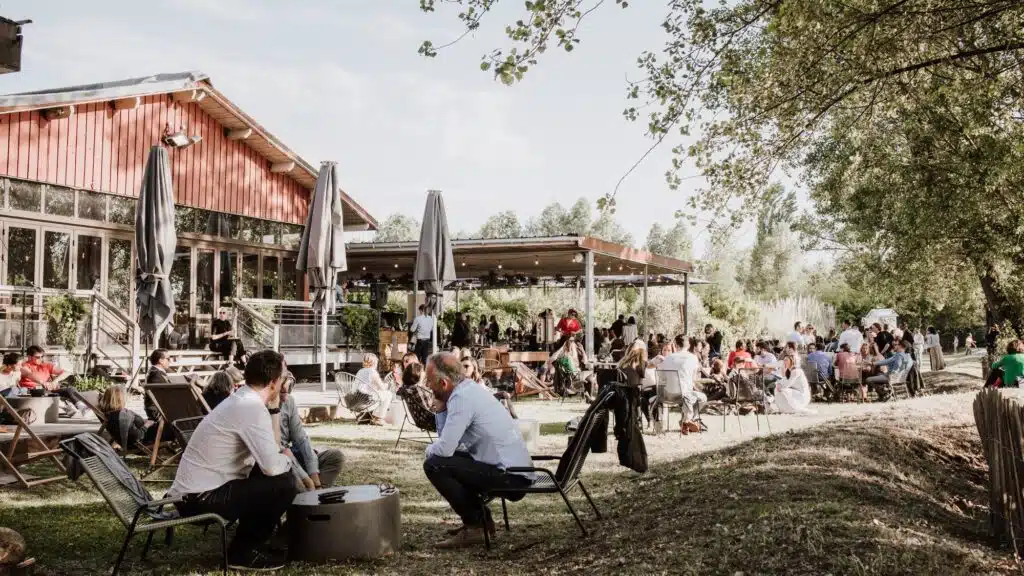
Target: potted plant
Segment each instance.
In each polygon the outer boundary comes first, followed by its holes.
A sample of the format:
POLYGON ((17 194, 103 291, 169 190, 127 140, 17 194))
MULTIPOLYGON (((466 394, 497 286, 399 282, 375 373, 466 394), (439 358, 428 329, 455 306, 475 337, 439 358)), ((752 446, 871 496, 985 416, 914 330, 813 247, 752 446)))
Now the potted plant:
POLYGON ((76 372, 79 371, 80 359, 76 354, 76 349, 78 344, 81 322, 88 312, 88 307, 84 301, 76 297, 69 292, 47 298, 45 304, 45 314, 50 324, 50 329, 54 331, 55 342, 66 350, 71 359, 76 372))

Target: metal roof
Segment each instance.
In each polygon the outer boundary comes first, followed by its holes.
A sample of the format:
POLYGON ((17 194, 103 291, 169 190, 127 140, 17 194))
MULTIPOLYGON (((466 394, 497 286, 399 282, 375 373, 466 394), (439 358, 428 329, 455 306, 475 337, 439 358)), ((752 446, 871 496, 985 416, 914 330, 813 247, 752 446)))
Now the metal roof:
MULTIPOLYGON (((478 279, 492 274, 497 277, 514 276, 533 278, 567 278, 585 275, 583 253, 590 251, 595 255, 594 275, 600 278, 610 277, 621 281, 624 276, 638 277, 640 283, 646 270, 649 279, 658 276, 668 277, 692 272, 693 268, 689 262, 657 255, 645 251, 584 236, 547 237, 492 239, 464 239, 452 241, 457 273, 460 279, 478 279)), ((370 275, 379 278, 397 279, 413 274, 418 246, 418 242, 402 242, 380 243, 369 242, 347 244, 348 271, 342 275, 355 279, 370 275)))
MULTIPOLYGON (((214 88, 208 75, 197 71, 176 73, 166 73, 143 77, 4 95, 0 96, 0 114, 38 110, 62 106, 87 104, 129 98, 197 91, 203 95, 195 101, 204 111, 228 129, 248 128, 252 130, 252 135, 242 141, 273 163, 294 162, 296 167, 287 175, 309 190, 313 190, 319 171, 285 145, 220 92, 214 88)), ((345 204, 345 225, 363 226, 371 230, 376 229, 378 223, 366 210, 342 191, 345 204)))

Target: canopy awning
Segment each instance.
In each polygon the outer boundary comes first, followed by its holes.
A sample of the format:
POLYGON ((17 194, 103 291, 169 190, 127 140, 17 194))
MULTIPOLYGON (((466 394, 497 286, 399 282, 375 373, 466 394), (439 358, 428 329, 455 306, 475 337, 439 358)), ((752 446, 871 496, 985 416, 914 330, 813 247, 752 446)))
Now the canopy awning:
MULTIPOLYGON (((586 252, 592 252, 594 256, 594 275, 599 278, 614 277, 621 282, 623 278, 641 275, 673 277, 691 273, 694 267, 688 262, 589 237, 575 236, 524 238, 452 240, 452 247, 459 280, 475 280, 491 275, 499 277, 514 276, 538 279, 581 277, 585 275, 586 252)), ((353 280, 372 276, 377 280, 401 281, 407 276, 410 284, 415 265, 418 242, 372 243, 350 243, 347 247, 349 267, 345 276, 353 280)))

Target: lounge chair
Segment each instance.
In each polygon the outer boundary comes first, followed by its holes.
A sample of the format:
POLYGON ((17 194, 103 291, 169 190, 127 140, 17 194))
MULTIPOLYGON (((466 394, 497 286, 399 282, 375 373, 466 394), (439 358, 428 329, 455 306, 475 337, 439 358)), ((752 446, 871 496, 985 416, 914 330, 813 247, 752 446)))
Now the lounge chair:
POLYGON ((60 480, 65 478, 65 469, 59 457, 60 449, 50 449, 46 444, 7 401, 4 397, 0 395, 0 412, 7 412, 15 426, 14 434, 6 453, 0 450, 0 464, 11 471, 17 481, 22 487, 27 488, 60 480), (31 479, 23 474, 19 468, 35 461, 50 458, 60 471, 60 474, 50 477, 31 479), (19 458, 16 454, 19 443, 25 443, 27 452, 19 458), (23 434, 29 437, 24 439, 23 434))
POLYGON ((161 463, 157 465, 158 454, 164 429, 169 426, 175 421, 184 419, 204 416, 210 412, 209 407, 196 387, 181 376, 171 375, 172 382, 163 384, 145 384, 146 393, 153 402, 160 416, 156 438, 152 450, 150 461, 151 469, 169 466, 180 454, 184 447, 180 444, 174 454, 161 463))
POLYGON ((223 572, 227 575, 227 549, 226 532, 227 520, 217 514, 203 514, 181 518, 173 507, 165 511, 163 507, 179 502, 182 498, 170 498, 155 500, 108 443, 94 433, 85 433, 60 442, 60 446, 91 479, 118 519, 128 530, 113 568, 112 576, 118 573, 132 538, 139 533, 149 533, 141 557, 145 559, 156 531, 166 530, 165 542, 170 546, 174 527, 184 525, 199 525, 207 527, 212 524, 219 524, 223 572))

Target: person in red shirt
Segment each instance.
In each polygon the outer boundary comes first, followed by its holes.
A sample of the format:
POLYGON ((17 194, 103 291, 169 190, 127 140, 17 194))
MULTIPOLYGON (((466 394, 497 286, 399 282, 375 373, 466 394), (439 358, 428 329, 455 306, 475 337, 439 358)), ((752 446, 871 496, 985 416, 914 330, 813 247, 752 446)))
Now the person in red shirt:
POLYGON ((750 362, 752 358, 751 354, 746 349, 746 344, 741 340, 736 343, 735 349, 729 355, 727 361, 727 365, 730 369, 735 367, 736 363, 743 363, 750 362))
POLYGON ((563 336, 572 336, 580 332, 582 328, 575 309, 569 309, 566 317, 563 317, 559 322, 556 329, 563 336))
POLYGON ((45 352, 41 347, 33 345, 27 348, 27 360, 22 364, 21 371, 22 376, 20 386, 30 390, 40 387, 52 392, 60 388, 59 382, 66 377, 65 371, 51 363, 43 360, 45 352))

